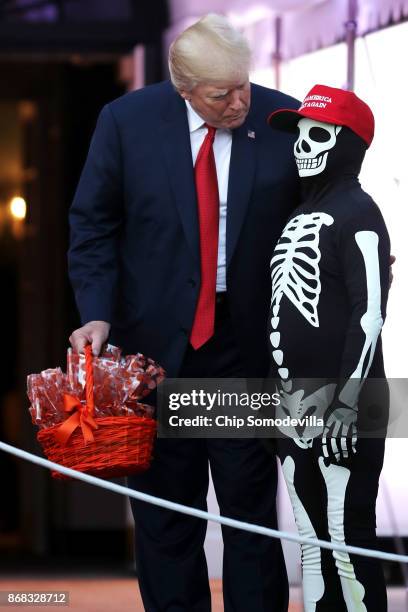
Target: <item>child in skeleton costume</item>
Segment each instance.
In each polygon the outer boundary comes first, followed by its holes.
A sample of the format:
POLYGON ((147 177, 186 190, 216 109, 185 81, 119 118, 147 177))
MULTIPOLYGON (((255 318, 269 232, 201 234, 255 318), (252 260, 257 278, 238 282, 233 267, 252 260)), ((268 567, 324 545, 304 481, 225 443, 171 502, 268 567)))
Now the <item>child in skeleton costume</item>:
MULTIPOLYGON (((379 208, 360 186, 358 176, 364 156, 374 134, 374 120, 370 108, 352 92, 318 85, 311 90, 298 111, 278 110, 268 118, 271 127, 299 133, 293 149, 303 190, 302 204, 293 212, 276 246, 271 263, 272 289, 270 336, 273 365, 271 376, 279 381, 282 401, 277 416, 305 417, 318 413, 325 418, 320 431, 295 428, 277 439, 278 451, 300 535, 330 540, 334 543, 376 548, 375 504, 384 451, 384 438, 359 437, 360 419, 369 404, 366 378, 385 379, 380 335, 385 315, 389 281, 389 237, 379 208)), ((303 591, 306 612, 384 612, 387 608, 385 584, 380 562, 364 557, 302 545, 303 591)), ((381 399, 383 419, 388 406, 387 388, 384 382, 381 399)))

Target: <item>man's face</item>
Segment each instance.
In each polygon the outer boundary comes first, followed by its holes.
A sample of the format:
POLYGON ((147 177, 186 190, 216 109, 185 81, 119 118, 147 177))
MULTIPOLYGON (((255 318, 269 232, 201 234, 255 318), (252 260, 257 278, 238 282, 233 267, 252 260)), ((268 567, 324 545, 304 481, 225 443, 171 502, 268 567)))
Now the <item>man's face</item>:
POLYGON ((216 128, 224 128, 233 129, 238 127, 243 124, 249 111, 250 105, 250 84, 248 78, 243 81, 237 82, 225 82, 214 85, 208 84, 198 84, 189 92, 181 92, 182 96, 189 101, 194 110, 202 117, 203 121, 216 128))

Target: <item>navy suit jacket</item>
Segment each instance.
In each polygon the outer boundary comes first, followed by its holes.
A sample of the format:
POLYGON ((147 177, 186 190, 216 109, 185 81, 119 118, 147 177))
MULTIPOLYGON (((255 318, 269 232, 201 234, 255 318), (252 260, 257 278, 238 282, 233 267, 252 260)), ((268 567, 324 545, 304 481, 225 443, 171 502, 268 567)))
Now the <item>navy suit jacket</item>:
MULTIPOLYGON (((70 213, 71 239, 69 254, 69 272, 82 322, 102 320, 112 323, 110 341, 122 347, 125 353, 142 352, 158 361, 172 377, 177 375, 188 341, 200 287, 199 234, 193 166, 185 101, 175 92, 170 82, 163 82, 125 95, 105 106, 100 114, 70 213)), ((283 107, 298 108, 299 102, 279 92, 251 84, 251 107, 245 123, 233 131, 227 206, 227 291, 238 344, 245 364, 247 376, 263 377, 268 369, 267 320, 271 294, 270 259, 286 219, 299 201, 299 182, 293 155, 294 136, 270 129, 265 120, 271 111, 283 107)))

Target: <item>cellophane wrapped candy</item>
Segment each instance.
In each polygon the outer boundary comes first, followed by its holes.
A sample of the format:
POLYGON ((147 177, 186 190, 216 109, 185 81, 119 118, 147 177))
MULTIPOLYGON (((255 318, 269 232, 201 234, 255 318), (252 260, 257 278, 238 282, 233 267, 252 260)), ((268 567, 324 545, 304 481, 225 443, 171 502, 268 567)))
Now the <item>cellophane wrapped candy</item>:
POLYGON ((31 404, 29 411, 30 411, 32 422, 41 428, 45 427, 49 427, 64 420, 67 416, 64 412, 64 393, 71 393, 69 382, 67 377, 59 367, 54 369, 48 369, 38 374, 32 374, 28 376, 27 383, 27 391, 31 404))
MULTIPOLYGON (((164 379, 165 374, 163 369, 151 359, 141 354, 122 356, 119 348, 108 344, 101 355, 93 359, 95 417, 116 416, 130 416, 134 415, 151 417, 155 414, 153 407, 139 401, 147 395, 164 379)), ((64 421, 68 416, 64 409, 64 394, 69 394, 79 398, 85 404, 85 355, 75 352, 70 348, 67 353, 67 375, 59 368, 45 370, 39 374, 29 374, 27 381, 27 392, 31 403, 30 410, 32 422, 42 429, 64 421)))

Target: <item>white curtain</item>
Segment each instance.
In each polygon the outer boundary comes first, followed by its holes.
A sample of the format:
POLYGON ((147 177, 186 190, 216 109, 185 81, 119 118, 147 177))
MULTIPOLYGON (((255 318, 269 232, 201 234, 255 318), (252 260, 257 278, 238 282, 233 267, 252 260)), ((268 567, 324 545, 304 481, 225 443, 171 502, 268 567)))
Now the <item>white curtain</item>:
MULTIPOLYGON (((297 11, 285 13, 283 17, 283 35, 282 56, 287 59, 299 56, 314 50, 331 45, 344 38, 345 30, 345 24, 348 19, 348 0, 328 0, 319 4, 306 7, 297 11)), ((386 25, 400 22, 403 18, 408 16, 408 0, 358 0, 357 30, 359 35, 366 34, 386 25)))
MULTIPOLYGON (((270 65, 275 48, 275 20, 278 15, 282 18, 282 37, 281 54, 283 59, 289 59, 336 43, 344 38, 345 24, 348 18, 348 0, 170 0, 170 15, 171 25, 165 36, 165 47, 186 27, 208 12, 216 12, 226 15, 247 37, 253 50, 255 66, 258 70, 270 65)), ((373 31, 391 23, 397 23, 408 16, 408 0, 358 0, 358 31, 360 35, 373 31)))

